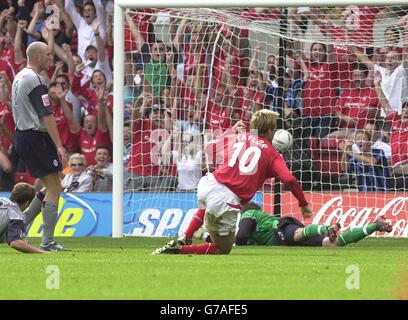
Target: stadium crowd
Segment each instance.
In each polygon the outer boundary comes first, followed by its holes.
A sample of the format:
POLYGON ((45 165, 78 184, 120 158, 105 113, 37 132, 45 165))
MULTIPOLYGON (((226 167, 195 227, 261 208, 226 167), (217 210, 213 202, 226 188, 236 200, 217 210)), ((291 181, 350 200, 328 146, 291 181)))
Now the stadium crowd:
MULTIPOLYGON (((302 41, 288 40, 286 46, 282 115, 285 128, 292 132, 294 145, 290 153, 284 155, 292 171, 306 189, 334 175, 363 191, 389 190, 408 177, 408 90, 407 75, 408 17, 404 8, 335 7, 322 9, 297 8, 288 10, 288 17, 292 22, 294 39, 300 39, 310 25, 317 26, 327 42, 314 42, 307 51, 302 41), (373 29, 375 20, 394 17, 397 24, 385 27, 382 46, 374 48, 373 29), (334 152, 338 167, 324 173, 325 153, 334 152), (360 23, 350 23, 350 17, 357 17, 360 23)), ((241 119, 248 126, 251 115, 262 108, 278 109, 279 57, 259 45, 251 47, 249 29, 220 22, 205 22, 177 14, 171 10, 140 9, 126 11, 125 44, 124 154, 125 190, 195 190, 203 173, 213 165, 207 161, 202 146, 241 119), (155 31, 157 19, 161 19, 164 12, 167 16, 169 40, 155 31)), ((0 0, 0 155, 1 191, 11 190, 17 181, 35 182, 13 150, 14 121, 11 112, 11 86, 15 75, 26 65, 25 49, 32 41, 43 41, 48 44, 55 58, 45 76, 49 81, 49 96, 63 144, 70 157, 64 168, 62 179, 64 191, 112 191, 113 71, 113 0, 0 0)), ((248 22, 280 19, 280 9, 231 9, 235 15, 248 22)))

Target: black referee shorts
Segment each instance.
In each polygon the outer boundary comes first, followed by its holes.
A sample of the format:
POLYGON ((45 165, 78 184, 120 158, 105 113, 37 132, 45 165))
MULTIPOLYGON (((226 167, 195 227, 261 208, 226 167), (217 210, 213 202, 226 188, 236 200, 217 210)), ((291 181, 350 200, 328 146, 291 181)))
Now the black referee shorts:
POLYGON ((50 173, 62 171, 62 165, 59 159, 56 147, 48 133, 34 130, 25 130, 23 131, 17 130, 13 141, 15 149, 18 155, 23 161, 28 169, 29 173, 34 177, 38 178, 50 174, 50 173))
POLYGON ((294 240, 294 236, 297 229, 305 227, 298 219, 291 217, 283 217, 280 221, 278 226, 278 230, 275 231, 274 235, 277 245, 284 246, 309 246, 318 247, 322 246, 322 241, 323 243, 324 236, 317 236, 312 238, 306 239, 296 242, 294 240))

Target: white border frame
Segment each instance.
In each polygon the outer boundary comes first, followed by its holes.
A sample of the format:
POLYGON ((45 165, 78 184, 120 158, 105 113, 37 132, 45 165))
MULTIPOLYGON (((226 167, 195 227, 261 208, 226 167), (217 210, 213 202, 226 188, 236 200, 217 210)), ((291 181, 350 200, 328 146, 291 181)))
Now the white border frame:
POLYGON ((331 0, 330 1, 324 0, 304 0, 300 2, 297 0, 283 0, 281 1, 265 0, 244 1, 240 0, 225 0, 221 1, 217 0, 202 0, 195 3, 190 1, 182 0, 153 0, 149 1, 125 0, 115 0, 115 4, 123 9, 128 8, 215 8, 238 7, 242 7, 246 8, 251 7, 281 7, 318 6, 333 6, 352 5, 365 6, 363 5, 372 6, 384 6, 407 5, 407 0, 392 0, 388 1, 384 0, 331 0))
POLYGON ((113 88, 114 92, 113 125, 113 175, 112 198, 112 237, 117 238, 123 237, 123 195, 124 191, 123 184, 123 152, 124 148, 123 143, 123 132, 124 122, 123 118, 124 110, 124 28, 124 9, 118 5, 118 1, 115 1, 114 8, 114 67, 113 71, 114 77, 113 88))
POLYGON ((123 237, 123 143, 124 83, 124 13, 127 8, 200 8, 251 7, 282 7, 315 6, 345 6, 343 5, 376 6, 407 5, 407 0, 329 0, 303 0, 300 4, 298 0, 282 0, 278 1, 264 0, 247 1, 239 0, 202 0, 195 3, 184 0, 152 0, 148 1, 126 0, 115 0, 114 7, 114 99, 113 117, 114 119, 113 130, 113 180, 112 203, 112 238, 123 237))

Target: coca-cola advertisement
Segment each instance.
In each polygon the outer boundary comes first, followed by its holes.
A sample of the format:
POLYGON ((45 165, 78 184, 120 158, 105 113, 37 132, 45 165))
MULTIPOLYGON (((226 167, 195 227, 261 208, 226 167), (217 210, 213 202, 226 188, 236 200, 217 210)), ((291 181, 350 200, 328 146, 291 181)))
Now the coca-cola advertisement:
MULTIPOLYGON (((363 226, 374 222, 378 216, 384 215, 393 225, 393 232, 386 234, 379 232, 374 233, 373 236, 399 237, 408 237, 408 194, 400 193, 372 193, 356 192, 305 193, 306 197, 313 212, 312 218, 305 219, 301 216, 299 207, 296 198, 290 193, 286 192, 282 194, 281 201, 282 205, 281 210, 281 216, 289 215, 297 218, 306 224, 330 224, 336 222, 340 222, 343 231, 351 228, 363 226)), ((273 209, 274 195, 270 193, 264 193, 263 203, 265 211, 269 213, 273 213, 273 209)))

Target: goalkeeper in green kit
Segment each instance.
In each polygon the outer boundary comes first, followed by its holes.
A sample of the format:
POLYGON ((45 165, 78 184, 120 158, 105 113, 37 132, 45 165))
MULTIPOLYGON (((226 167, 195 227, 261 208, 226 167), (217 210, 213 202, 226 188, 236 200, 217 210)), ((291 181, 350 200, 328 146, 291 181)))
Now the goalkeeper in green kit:
POLYGON ((306 226, 294 217, 288 217, 278 218, 265 213, 256 203, 251 202, 244 206, 242 212, 239 224, 239 229, 236 235, 235 242, 236 246, 249 245, 291 246, 321 246, 325 247, 342 246, 359 241, 371 234, 377 231, 388 232, 392 232, 392 226, 386 222, 384 217, 377 218, 373 223, 363 227, 351 229, 339 234, 340 224, 324 225, 313 224, 306 226))

